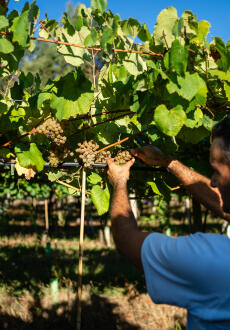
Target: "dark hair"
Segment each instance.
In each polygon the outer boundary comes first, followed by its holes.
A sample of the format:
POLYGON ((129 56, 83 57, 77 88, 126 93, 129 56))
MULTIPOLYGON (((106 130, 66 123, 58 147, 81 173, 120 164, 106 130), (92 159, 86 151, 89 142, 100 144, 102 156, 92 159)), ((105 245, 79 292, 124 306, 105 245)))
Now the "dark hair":
POLYGON ((223 149, 224 155, 227 161, 230 162, 230 115, 227 116, 227 117, 213 127, 211 137, 212 137, 212 141, 216 138, 221 138, 223 141, 223 149))

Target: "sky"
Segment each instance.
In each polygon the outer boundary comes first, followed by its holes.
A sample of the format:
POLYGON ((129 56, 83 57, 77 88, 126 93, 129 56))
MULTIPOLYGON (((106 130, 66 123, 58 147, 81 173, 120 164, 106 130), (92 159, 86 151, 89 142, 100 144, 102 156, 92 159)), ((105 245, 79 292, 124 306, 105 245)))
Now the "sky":
MULTIPOLYGON (((230 0, 192 0, 188 1, 180 0, 160 0, 156 1, 152 0, 108 0, 108 8, 115 14, 119 14, 123 20, 132 17, 141 22, 146 23, 151 33, 153 32, 157 16, 161 10, 169 6, 173 6, 177 9, 179 18, 184 10, 190 10, 197 15, 198 20, 208 20, 211 24, 209 39, 216 36, 221 37, 226 43, 230 38, 230 0)), ((40 9, 40 19, 44 18, 45 13, 48 13, 49 18, 54 18, 59 20, 66 8, 66 2, 62 0, 37 0, 37 4, 40 9)), ((9 10, 16 9, 20 11, 26 1, 22 0, 18 1, 10 0, 9 6, 9 10)), ((81 1, 72 0, 72 4, 76 5, 83 2, 88 8, 90 5, 90 0, 79 0, 81 1)))

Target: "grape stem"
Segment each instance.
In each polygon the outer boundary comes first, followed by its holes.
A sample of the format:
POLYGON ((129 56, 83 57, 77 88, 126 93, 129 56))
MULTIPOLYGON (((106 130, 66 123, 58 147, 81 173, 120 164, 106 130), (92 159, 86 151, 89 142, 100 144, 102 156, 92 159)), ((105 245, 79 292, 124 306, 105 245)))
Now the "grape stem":
POLYGON ((142 131, 129 136, 130 137, 127 137, 112 144, 108 145, 107 146, 102 148, 102 149, 97 150, 96 153, 99 153, 105 150, 107 150, 114 146, 121 144, 126 141, 136 136, 142 135, 143 133, 147 132, 147 129, 146 129, 142 131))
POLYGON ((20 136, 16 137, 0 146, 0 149, 7 147, 11 144, 15 142, 17 142, 21 140, 23 138, 30 135, 34 134, 37 131, 35 131, 38 126, 45 121, 50 117, 50 115, 46 117, 41 120, 33 129, 26 133, 20 136))

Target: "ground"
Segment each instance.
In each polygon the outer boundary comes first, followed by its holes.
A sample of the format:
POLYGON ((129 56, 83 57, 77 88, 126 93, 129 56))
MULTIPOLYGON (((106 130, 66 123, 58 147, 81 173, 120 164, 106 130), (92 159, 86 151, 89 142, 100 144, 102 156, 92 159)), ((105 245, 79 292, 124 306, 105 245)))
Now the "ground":
MULTIPOLYGON (((79 221, 69 222, 67 227, 54 224, 50 229, 50 237, 44 236, 44 218, 37 219, 36 223, 31 221, 31 215, 25 219, 24 209, 21 215, 19 211, 13 208, 15 213, 12 212, 0 220, 0 329, 21 330, 31 329, 36 330, 76 329, 77 302, 76 297, 78 278, 78 263, 79 221)), ((173 306, 157 305, 152 302, 146 292, 144 276, 119 255, 113 245, 110 249, 98 240, 98 222, 91 222, 91 226, 86 225, 85 236, 83 270, 83 284, 81 329, 93 330, 98 329, 102 330, 125 329, 149 329, 176 330, 185 329, 186 323, 186 310, 173 306)), ((173 235, 187 232, 189 227, 174 218, 172 228, 176 232, 170 231, 173 235)), ((219 221, 208 221, 208 228, 213 232, 217 232, 221 229, 219 221)), ((152 222, 145 223, 145 218, 140 224, 144 229, 151 230, 152 222)), ((155 226, 159 224, 155 220, 155 226)), ((162 230, 159 226, 158 231, 162 230)))

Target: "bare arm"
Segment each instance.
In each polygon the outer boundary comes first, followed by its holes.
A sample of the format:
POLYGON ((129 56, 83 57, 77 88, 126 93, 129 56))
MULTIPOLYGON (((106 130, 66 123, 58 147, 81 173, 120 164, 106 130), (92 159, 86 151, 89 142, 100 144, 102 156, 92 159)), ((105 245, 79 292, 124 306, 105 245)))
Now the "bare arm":
POLYGON ((163 155, 160 150, 151 146, 147 146, 145 147, 136 149, 131 151, 133 155, 141 159, 142 161, 151 166, 156 165, 164 166, 169 169, 170 172, 177 177, 189 192, 201 203, 206 207, 211 210, 219 216, 227 220, 230 220, 230 214, 223 212, 221 205, 221 197, 218 189, 211 187, 210 180, 206 177, 190 169, 174 158, 163 155))
POLYGON ((149 233, 140 231, 130 206, 127 190, 127 182, 129 175, 129 170, 133 163, 133 161, 128 162, 126 165, 119 166, 114 164, 113 160, 111 158, 108 162, 109 168, 108 174, 110 180, 113 185, 114 189, 112 200, 111 213, 112 231, 115 243, 118 250, 125 257, 138 268, 142 271, 141 254, 141 247, 143 242, 145 238, 149 233))

